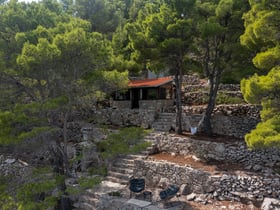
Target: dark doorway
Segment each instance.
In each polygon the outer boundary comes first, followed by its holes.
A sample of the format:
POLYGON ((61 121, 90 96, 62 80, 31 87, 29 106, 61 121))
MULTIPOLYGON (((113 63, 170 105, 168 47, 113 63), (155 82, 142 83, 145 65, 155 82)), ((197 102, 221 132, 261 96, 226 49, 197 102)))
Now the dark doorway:
POLYGON ((132 107, 131 107, 132 109, 139 108, 140 91, 140 90, 141 89, 131 89, 132 93, 131 96, 132 94, 131 103, 132 107))

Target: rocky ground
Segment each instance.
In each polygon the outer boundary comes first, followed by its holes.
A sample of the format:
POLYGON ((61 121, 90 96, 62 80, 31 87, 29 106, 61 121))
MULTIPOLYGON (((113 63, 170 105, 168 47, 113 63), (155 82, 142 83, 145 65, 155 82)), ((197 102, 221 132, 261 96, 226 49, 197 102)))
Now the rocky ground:
MULTIPOLYGON (((268 174, 275 174, 272 176, 278 176, 280 180, 280 174, 275 173, 275 165, 279 164, 279 160, 273 161, 272 159, 269 164, 265 162, 265 167, 260 167, 262 160, 259 161, 260 166, 257 163, 249 164, 248 161, 238 161, 234 162, 211 160, 211 159, 206 161, 198 158, 193 155, 182 155, 166 153, 161 153, 152 155, 148 159, 155 161, 165 161, 173 163, 177 165, 186 166, 206 172, 212 175, 225 176, 225 185, 227 181, 228 182, 233 183, 237 180, 230 180, 230 174, 232 174, 232 177, 250 176, 252 182, 256 181, 256 190, 254 191, 262 190, 262 186, 260 184, 257 179, 259 173, 260 177, 264 174, 268 179, 268 174), (276 163, 272 168, 268 168, 272 162, 276 163)), ((247 198, 242 199, 242 195, 237 195, 241 197, 241 199, 237 201, 228 201, 216 199, 210 199, 203 196, 205 195, 196 195, 192 193, 186 196, 181 195, 180 199, 184 204, 184 209, 195 209, 199 210, 212 209, 228 209, 251 210, 257 210, 261 209, 266 210, 272 209, 276 210, 280 209, 280 203, 279 199, 273 199, 265 198, 258 201, 255 200, 253 201, 247 198), (272 206, 271 203, 275 203, 272 206)), ((234 139, 219 137, 210 138, 208 137, 197 135, 199 136, 191 137, 199 140, 215 142, 226 143, 230 143, 234 139)), ((240 154, 237 152, 236 156, 242 157, 245 154, 240 154)), ((261 152, 257 157, 261 158, 261 152)), ((244 148, 240 148, 241 153, 244 148)), ((255 153, 251 156, 255 158, 255 153)), ((271 183, 271 187, 273 188, 273 183, 271 183)), ((275 195, 276 197, 280 197, 280 195, 275 195)), ((271 189, 263 189, 269 191, 271 189)), ((183 136, 190 136, 187 134, 183 136)))
MULTIPOLYGON (((218 175, 223 173, 223 171, 231 171, 237 173, 242 173, 243 167, 239 164, 232 164, 220 162, 209 162, 207 163, 200 160, 193 156, 172 155, 167 153, 161 153, 154 155, 150 156, 150 158, 156 161, 162 161, 162 160, 178 164, 183 166, 187 165, 195 169, 197 169, 218 175)), ((181 196, 180 199, 184 204, 184 209, 188 209, 190 210, 194 209, 199 210, 212 209, 210 210, 223 209, 256 210, 261 209, 261 202, 257 203, 254 203, 248 200, 243 200, 239 202, 235 201, 225 201, 211 200, 207 199, 207 202, 203 202, 203 198, 199 196, 197 198, 195 194, 191 194, 187 196, 181 196), (201 202, 198 201, 201 200, 201 202)))
MULTIPOLYGON (((280 209, 279 200, 267 199, 266 198, 262 201, 258 202, 247 199, 242 199, 238 201, 229 201, 205 198, 205 195, 192 194, 182 195, 170 199, 166 206, 164 207, 163 203, 157 203, 153 202, 159 209, 188 210, 222 210, 226 209, 239 210, 276 210, 280 209), (272 202, 279 204, 270 205, 272 202)), ((158 161, 165 161, 177 164, 178 165, 182 165, 208 172, 212 175, 222 175, 226 172, 227 174, 242 175, 246 173, 250 173, 254 167, 245 167, 240 163, 231 163, 220 161, 216 161, 210 160, 206 162, 199 159, 195 156, 191 155, 183 155, 163 153, 159 153, 148 157, 149 160, 158 161)), ((22 177, 24 174, 28 176, 32 169, 32 166, 25 160, 12 156, 12 154, 5 155, 1 154, 0 157, 0 171, 1 175, 13 177, 22 177)), ((109 203, 116 200, 116 196, 108 196, 108 190, 112 192, 119 191, 122 193, 121 201, 118 205, 122 206, 129 198, 129 193, 128 186, 121 186, 106 182, 102 182, 104 183, 96 189, 97 193, 100 194, 105 193, 107 197, 105 201, 109 203)), ((216 137, 212 139, 208 139, 203 136, 197 136, 196 138, 203 140, 209 140, 217 142, 226 142, 221 138, 216 137)), ((152 189, 146 188, 155 194, 159 195, 160 188, 152 189)), ((112 210, 120 208, 111 203, 110 208, 112 210)), ((254 181, 253 177, 251 181, 254 181)), ((108 210, 108 208, 102 208, 108 210)))

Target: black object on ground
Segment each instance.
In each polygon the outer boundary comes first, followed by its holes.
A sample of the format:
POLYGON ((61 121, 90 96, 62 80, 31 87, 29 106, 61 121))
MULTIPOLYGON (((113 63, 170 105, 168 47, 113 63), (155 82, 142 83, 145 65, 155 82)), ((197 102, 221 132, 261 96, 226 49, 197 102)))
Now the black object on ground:
POLYGON ((179 190, 179 187, 175 185, 170 185, 164 190, 160 191, 160 195, 159 193, 161 200, 167 200, 175 196, 179 190))

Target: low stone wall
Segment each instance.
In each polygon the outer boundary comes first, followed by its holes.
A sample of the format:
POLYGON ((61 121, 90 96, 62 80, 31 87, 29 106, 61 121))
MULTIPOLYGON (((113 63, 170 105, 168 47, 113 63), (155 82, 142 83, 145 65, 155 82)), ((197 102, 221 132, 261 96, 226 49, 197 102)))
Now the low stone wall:
POLYGON ((158 133, 153 136, 155 144, 155 151, 172 153, 174 155, 193 155, 202 160, 213 160, 242 165, 243 170, 234 171, 230 168, 226 168, 220 173, 212 173, 192 168, 186 165, 181 166, 165 161, 135 160, 134 177, 145 177, 148 186, 155 187, 159 187, 160 183, 162 179, 168 180, 168 184, 176 184, 180 186, 186 185, 190 188, 188 193, 205 194, 211 198, 215 198, 221 200, 239 200, 242 198, 246 198, 250 200, 261 200, 265 197, 280 199, 280 176, 272 170, 280 167, 280 150, 275 148, 252 151, 248 149, 243 141, 221 142, 214 142, 199 140, 187 137, 180 137, 172 134, 167 135, 163 133, 158 133))
MULTIPOLYGON (((165 109, 174 105, 174 100, 172 99, 166 99, 162 100, 139 100, 139 107, 140 109, 149 110, 160 111, 165 109)), ((111 107, 115 108, 113 109, 118 109, 118 110, 131 108, 131 101, 129 100, 125 101, 112 101, 111 107)))
MULTIPOLYGON (((247 104, 241 105, 219 105, 215 107, 212 118, 211 122, 212 122, 213 133, 221 135, 232 136, 238 138, 243 138, 245 134, 246 134, 256 127, 256 126, 260 121, 260 108, 261 107, 247 104)), ((200 121, 205 110, 206 106, 184 106, 183 109, 183 114, 184 130, 189 131, 188 122, 190 121, 192 126, 196 126, 200 121)))
MULTIPOLYGON (((243 138, 245 134, 249 132, 256 127, 256 125, 260 122, 260 118, 259 113, 260 107, 245 104, 243 105, 221 105, 216 107, 213 113, 212 121, 213 131, 216 134, 236 137, 239 138, 243 138)), ((130 108, 117 109, 107 108, 109 109, 97 110, 95 113, 95 117, 96 123, 107 124, 105 125, 128 126, 141 126, 145 128, 151 128, 153 122, 156 121, 157 113, 162 110, 157 111, 149 109, 128 109, 130 108)), ((196 127, 201 119, 206 107, 204 106, 184 106, 183 109, 183 130, 190 131, 190 127, 196 127)), ((175 127, 175 116, 173 122, 167 122, 171 126, 175 127)))
POLYGON ((165 152, 172 153, 179 155, 195 155, 205 160, 213 159, 216 160, 224 160, 228 162, 235 163, 239 163, 245 165, 248 169, 252 169, 253 167, 255 171, 263 170, 261 172, 270 174, 272 171, 267 169, 274 167, 280 167, 280 150, 276 148, 269 149, 255 150, 248 150, 248 149, 244 141, 240 140, 238 141, 228 140, 225 136, 225 139, 217 139, 217 141, 209 141, 197 140, 198 137, 182 137, 172 134, 158 133, 153 136, 155 146, 157 151, 161 152, 165 152), (217 142, 222 141, 224 142, 217 142))
POLYGON ((139 101, 139 105, 140 109, 149 110, 161 111, 165 109, 174 105, 174 100, 170 100, 164 99, 166 100, 141 100, 139 101))
POLYGON ((253 174, 248 175, 244 174, 238 175, 232 174, 216 175, 212 175, 208 173, 185 166, 180 166, 170 163, 139 160, 135 160, 135 176, 141 177, 145 177, 148 186, 158 187, 162 179, 168 180, 168 184, 175 184, 181 187, 184 185, 188 187, 188 194, 192 193, 199 194, 206 194, 208 198, 222 200, 235 200, 239 201, 243 198, 255 201, 262 201, 266 197, 280 199, 280 178, 276 176, 265 177, 261 175, 253 174))
POLYGON ((252 130, 255 129, 256 125, 261 121, 257 118, 251 117, 242 116, 244 117, 238 116, 231 116, 231 117, 223 115, 214 115, 211 122, 212 122, 213 133, 221 135, 231 136, 239 138, 242 138, 248 133, 252 130))
MULTIPOLYGON (((207 104, 209 96, 209 85, 206 83, 199 83, 197 84, 192 84, 190 85, 188 84, 184 86, 182 96, 184 104, 189 105, 196 105, 207 104)), ((231 101, 238 101, 238 103, 245 103, 243 96, 240 90, 240 85, 238 84, 220 84, 219 87, 218 91, 217 102, 221 101, 221 103, 228 103, 231 101)))
POLYGON ((118 101, 112 101, 111 103, 111 107, 115 108, 116 109, 126 109, 131 107, 131 101, 129 100, 120 101, 122 100, 118 101))
MULTIPOLYGON (((207 91, 203 91, 199 90, 195 92, 188 92, 186 91, 183 95, 183 103, 187 105, 196 105, 207 104, 209 97, 209 92, 207 91)), ((232 98, 231 101, 232 101, 235 99, 236 102, 238 99, 238 103, 245 103, 245 101, 241 92, 239 91, 220 91, 218 92, 217 101, 219 103, 228 103, 230 102, 230 98, 232 98)))
POLYGON ((108 125, 123 126, 140 126, 144 128, 150 128, 152 123, 153 122, 154 122, 156 116, 156 112, 153 110, 132 109, 127 108, 125 109, 114 109, 108 108, 110 109, 97 110, 95 113, 95 123, 108 125))

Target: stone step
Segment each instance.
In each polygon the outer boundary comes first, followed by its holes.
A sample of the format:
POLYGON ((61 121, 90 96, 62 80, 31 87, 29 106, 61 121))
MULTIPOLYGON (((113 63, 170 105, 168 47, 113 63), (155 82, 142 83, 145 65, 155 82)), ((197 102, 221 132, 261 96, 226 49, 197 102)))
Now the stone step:
POLYGON ((134 159, 130 157, 125 156, 127 157, 123 158, 118 158, 115 162, 114 160, 114 164, 117 163, 115 164, 121 163, 122 164, 126 164, 131 165, 129 164, 134 164, 134 159))
POLYGON ((172 128, 171 124, 169 125, 165 125, 167 124, 163 125, 165 124, 153 124, 153 126, 152 126, 155 130, 160 131, 168 131, 172 128))
POLYGON ((114 167, 124 168, 128 168, 132 169, 134 166, 134 162, 132 163, 119 162, 115 162, 111 165, 114 167))
POLYGON ((132 173, 130 174, 126 174, 117 172, 109 171, 108 174, 109 176, 118 178, 119 179, 125 180, 129 180, 132 175, 134 174, 132 173))
POLYGON ((173 122, 173 120, 167 119, 160 119, 156 121, 151 124, 155 124, 159 123, 164 124, 165 123, 166 124, 170 124, 174 123, 176 121, 173 122))
POLYGON ((168 122, 156 121, 158 122, 154 122, 152 126, 157 125, 170 125, 171 127, 172 123, 173 122, 168 122))
POLYGON ((109 181, 104 180, 98 187, 96 187, 95 197, 98 199, 100 199, 100 195, 101 196, 105 194, 112 193, 112 192, 123 191, 126 187, 127 189, 127 184, 122 184, 115 182, 109 181))
POLYGON ((131 159, 134 165, 134 160, 137 159, 141 159, 146 157, 140 152, 139 154, 131 154, 126 156, 128 159, 129 157, 130 161, 131 159))
POLYGON ((155 136, 147 136, 149 137, 145 137, 144 140, 145 141, 150 142, 154 142, 155 140, 155 136))
POLYGON ((98 200, 99 199, 95 198, 95 194, 94 196, 82 195, 79 199, 79 201, 83 203, 87 203, 91 205, 95 206, 98 201, 98 200))
POLYGON ((155 119, 170 119, 168 120, 172 119, 171 120, 175 119, 176 116, 166 115, 157 115, 159 116, 155 119))
POLYGON ((165 112, 161 112, 161 114, 160 112, 158 116, 171 117, 177 116, 176 115, 176 113, 165 112))
POLYGON ((131 168, 115 167, 112 167, 110 170, 110 171, 115 172, 126 174, 133 174, 133 167, 131 168))
POLYGON ((159 113, 161 114, 157 115, 157 118, 175 118, 176 115, 168 113, 159 113))
MULTIPOLYGON (((159 113, 159 115, 155 122, 152 124, 152 128, 157 131, 161 131, 165 132, 169 131, 172 127, 173 122, 174 124, 175 117, 175 113, 159 113)), ((154 138, 155 138, 156 133, 151 137, 154 138)))
MULTIPOLYGON (((128 189, 129 181, 133 175, 134 164, 134 160, 146 158, 149 153, 153 150, 155 143, 152 143, 150 147, 143 151, 138 154, 133 154, 120 157, 115 161, 113 162, 112 166, 108 172, 108 174, 105 179, 97 188, 95 188, 94 192, 91 190, 87 190, 85 195, 81 196, 78 203, 75 205, 76 209, 83 210, 88 210, 95 209, 98 205, 98 201, 102 195, 112 192, 116 192, 120 190, 128 189)), ((159 134, 155 133, 151 133, 151 134, 146 136, 145 141, 150 142, 155 142, 155 137, 159 134)))
POLYGON ((112 176, 106 176, 105 180, 108 181, 115 183, 118 183, 123 185, 127 185, 129 183, 129 179, 125 180, 112 176))
POLYGON ((96 208, 96 206, 94 205, 88 204, 90 203, 82 202, 78 202, 80 203, 76 203, 72 206, 76 207, 73 209, 82 210, 95 210, 96 208))

